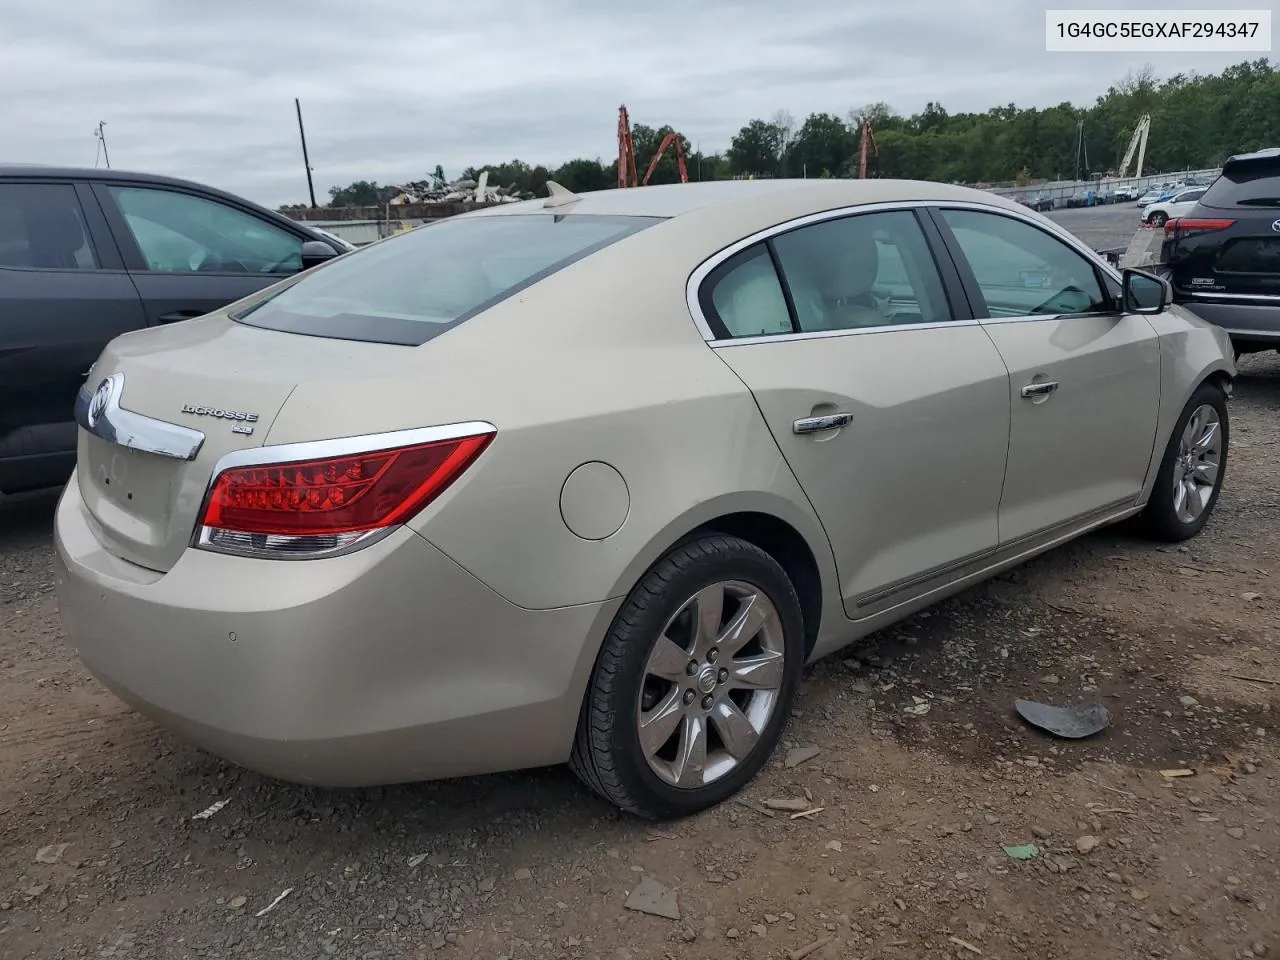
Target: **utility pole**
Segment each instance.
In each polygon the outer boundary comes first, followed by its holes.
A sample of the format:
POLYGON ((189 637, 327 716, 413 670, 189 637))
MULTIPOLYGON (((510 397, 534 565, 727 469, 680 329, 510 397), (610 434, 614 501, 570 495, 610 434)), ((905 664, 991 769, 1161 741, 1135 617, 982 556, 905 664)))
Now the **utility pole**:
MULTIPOLYGON (((104 159, 108 170, 110 167, 109 156, 105 134, 105 121, 100 121, 94 131, 94 136, 99 142, 99 150, 101 155, 104 159)), ((98 156, 98 152, 95 153, 95 169, 97 166, 98 156)))
POLYGON ((312 177, 312 169, 309 163, 307 147, 299 99, 295 97, 295 103, 303 156, 307 179, 311 209, 317 208, 312 177))

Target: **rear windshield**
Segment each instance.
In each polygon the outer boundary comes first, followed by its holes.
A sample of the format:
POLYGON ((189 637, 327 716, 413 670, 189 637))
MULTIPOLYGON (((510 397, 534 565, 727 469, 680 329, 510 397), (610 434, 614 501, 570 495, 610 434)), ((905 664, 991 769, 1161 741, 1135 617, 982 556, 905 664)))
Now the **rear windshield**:
POLYGON ((416 346, 423 343, 549 275, 625 237, 659 222, 658 218, 535 214, 449 219, 425 226, 334 261, 233 316, 234 320, 257 327, 316 336, 416 346))
POLYGON ((1208 189, 1201 201, 1202 205, 1217 208, 1247 207, 1270 208, 1280 208, 1280 158, 1270 158, 1241 164, 1220 176, 1208 189))

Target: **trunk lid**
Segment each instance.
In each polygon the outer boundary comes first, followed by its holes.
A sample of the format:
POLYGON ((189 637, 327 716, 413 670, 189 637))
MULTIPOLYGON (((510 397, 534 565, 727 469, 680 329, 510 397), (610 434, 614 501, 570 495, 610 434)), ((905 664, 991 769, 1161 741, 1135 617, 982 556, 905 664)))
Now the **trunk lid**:
POLYGON ((107 346, 84 389, 92 393, 105 379, 119 374, 118 405, 124 411, 204 434, 197 453, 189 459, 144 450, 146 432, 119 431, 113 440, 80 427, 77 462, 77 481, 97 535, 110 553, 160 573, 170 569, 190 543, 205 493, 219 459, 232 451, 261 446, 285 402, 301 380, 329 382, 375 368, 385 373, 404 359, 406 348, 302 336, 247 327, 218 315, 122 336, 107 346))

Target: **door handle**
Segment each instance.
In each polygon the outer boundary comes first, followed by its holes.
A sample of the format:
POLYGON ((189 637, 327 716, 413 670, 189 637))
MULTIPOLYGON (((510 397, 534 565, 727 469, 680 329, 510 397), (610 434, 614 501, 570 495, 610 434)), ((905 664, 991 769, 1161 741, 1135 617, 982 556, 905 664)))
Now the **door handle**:
POLYGON ((794 421, 793 426, 793 432, 797 434, 805 434, 840 428, 852 422, 854 415, 847 413, 837 413, 828 415, 805 418, 794 421))
POLYGON ((161 316, 157 318, 159 322, 164 324, 182 321, 195 318, 201 316, 203 312, 196 310, 178 310, 161 316))
POLYGON ((1050 395, 1057 390, 1059 386, 1058 381, 1043 381, 1024 385, 1021 389, 1021 397, 1029 399, 1050 395))

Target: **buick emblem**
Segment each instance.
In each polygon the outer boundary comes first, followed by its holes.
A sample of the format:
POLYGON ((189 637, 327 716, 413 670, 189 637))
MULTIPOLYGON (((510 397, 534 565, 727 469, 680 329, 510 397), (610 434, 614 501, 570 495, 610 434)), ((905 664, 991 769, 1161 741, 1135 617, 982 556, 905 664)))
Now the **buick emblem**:
POLYGON ((94 427, 105 412, 112 396, 113 386, 111 379, 105 379, 100 384, 91 399, 87 413, 87 421, 90 428, 94 427))
POLYGON ((1280 232, 1280 220, 1275 220, 1271 225, 1272 231, 1280 232))

